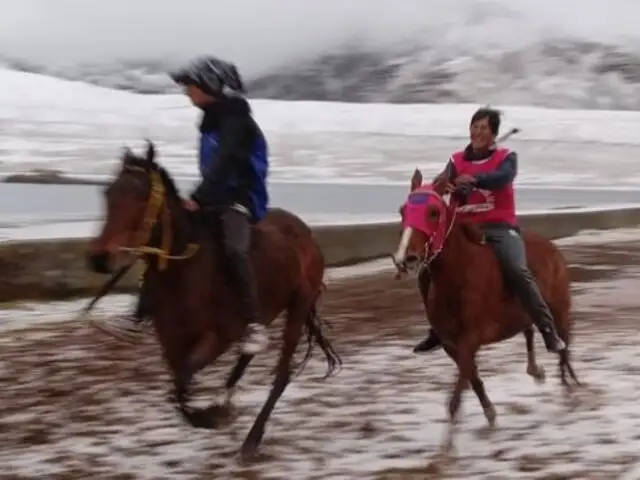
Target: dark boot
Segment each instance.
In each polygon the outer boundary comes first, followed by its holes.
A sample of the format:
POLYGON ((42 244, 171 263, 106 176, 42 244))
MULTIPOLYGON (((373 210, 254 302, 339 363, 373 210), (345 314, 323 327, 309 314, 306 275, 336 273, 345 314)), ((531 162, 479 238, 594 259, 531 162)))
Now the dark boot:
MULTIPOLYGON (((423 353, 439 349, 442 345, 433 328, 430 328, 427 337, 415 346, 413 350, 414 353, 423 353)), ((421 292, 425 305, 427 300, 430 283, 430 278, 426 269, 420 274, 419 280, 421 287, 421 292)))
POLYGON ((140 294, 134 310, 131 314, 126 316, 131 322, 139 325, 142 324, 146 317, 145 312, 142 294, 140 294))
POLYGON ((564 341, 559 337, 555 328, 555 323, 549 308, 544 300, 530 270, 520 272, 521 280, 516 282, 517 287, 516 292, 527 312, 540 332, 547 350, 553 353, 558 353, 566 348, 564 341))
POLYGON ((564 341, 560 338, 553 324, 542 323, 542 326, 539 322, 534 322, 539 330, 543 339, 545 346, 548 351, 553 353, 557 353, 561 352, 566 349, 566 345, 564 341))
POLYGON ((414 353, 422 353, 432 351, 439 349, 442 345, 434 330, 429 328, 428 336, 415 346, 413 350, 414 353))
POLYGON ((139 293, 136 305, 134 311, 129 315, 123 317, 140 328, 148 317, 149 308, 148 301, 149 295, 148 295, 145 281, 146 267, 141 274, 139 280, 139 293))

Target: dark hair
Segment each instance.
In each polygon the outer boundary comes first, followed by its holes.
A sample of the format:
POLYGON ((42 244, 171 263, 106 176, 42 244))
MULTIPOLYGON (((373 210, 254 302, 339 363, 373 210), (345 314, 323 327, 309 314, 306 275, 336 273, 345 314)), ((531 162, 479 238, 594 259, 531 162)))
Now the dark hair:
POLYGON ((482 107, 476 111, 473 115, 471 119, 470 125, 476 122, 487 118, 489 126, 491 131, 494 135, 498 135, 499 133, 501 122, 501 112, 497 110, 487 107, 482 107))

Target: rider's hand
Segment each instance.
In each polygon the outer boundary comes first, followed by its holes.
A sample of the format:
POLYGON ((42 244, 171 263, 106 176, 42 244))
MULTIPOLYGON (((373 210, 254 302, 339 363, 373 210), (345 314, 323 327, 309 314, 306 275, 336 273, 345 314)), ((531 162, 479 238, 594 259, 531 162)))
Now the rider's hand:
POLYGON ((192 212, 194 212, 200 209, 198 203, 191 199, 185 199, 184 198, 183 203, 184 208, 192 212))
POLYGON ((476 181, 475 177, 471 175, 463 174, 464 175, 460 175, 455 178, 454 182, 456 186, 464 185, 468 184, 473 185, 476 181))

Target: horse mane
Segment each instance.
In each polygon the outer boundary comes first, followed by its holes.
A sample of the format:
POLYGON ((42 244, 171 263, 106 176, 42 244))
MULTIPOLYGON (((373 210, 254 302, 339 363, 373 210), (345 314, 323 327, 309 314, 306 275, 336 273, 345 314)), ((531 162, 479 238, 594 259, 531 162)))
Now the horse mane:
POLYGON ((457 230, 461 231, 464 236, 467 240, 473 244, 477 245, 481 245, 485 243, 485 239, 484 234, 479 226, 476 224, 465 222, 461 222, 455 221, 453 226, 452 231, 457 230))
MULTIPOLYGON (((454 225, 452 225, 452 234, 456 230, 460 230, 469 241, 474 244, 484 244, 484 235, 478 225, 472 223, 460 222, 454 219, 454 225)), ((435 192, 442 196, 448 193, 447 191, 447 187, 450 181, 445 171, 435 177, 431 185, 435 192)), ((446 209, 454 209, 459 205, 466 203, 466 195, 463 191, 456 189, 452 191, 450 191, 450 202, 446 209)))
POLYGON ((181 197, 175 182, 169 172, 155 160, 155 146, 151 141, 147 141, 148 145, 147 156, 142 156, 134 153, 130 148, 126 147, 122 156, 123 167, 134 167, 143 169, 146 173, 154 172, 158 172, 166 190, 167 196, 176 200, 180 201, 181 197))

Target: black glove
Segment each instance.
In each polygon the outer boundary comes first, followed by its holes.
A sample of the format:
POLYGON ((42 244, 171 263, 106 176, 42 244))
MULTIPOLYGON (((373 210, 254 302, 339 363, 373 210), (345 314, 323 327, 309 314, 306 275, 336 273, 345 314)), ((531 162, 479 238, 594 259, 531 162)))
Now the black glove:
POLYGON ((470 183, 466 183, 457 186, 453 192, 452 195, 458 202, 461 206, 462 205, 466 204, 468 197, 471 193, 474 187, 470 183))

